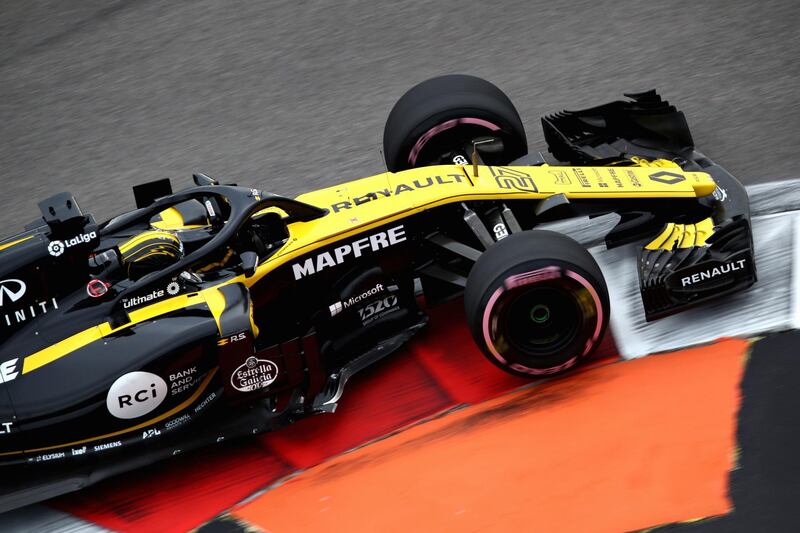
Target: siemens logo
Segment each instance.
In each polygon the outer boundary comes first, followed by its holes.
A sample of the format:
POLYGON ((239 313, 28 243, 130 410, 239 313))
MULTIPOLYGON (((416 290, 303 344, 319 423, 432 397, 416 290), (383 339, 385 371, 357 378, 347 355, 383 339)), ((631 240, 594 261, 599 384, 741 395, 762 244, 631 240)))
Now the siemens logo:
POLYGON ((375 252, 381 249, 389 247, 407 240, 403 224, 392 228, 357 240, 351 243, 342 245, 329 252, 324 252, 314 257, 310 257, 303 262, 293 264, 292 268, 295 280, 299 280, 304 277, 312 275, 326 268, 342 264, 351 257, 359 258, 367 251, 375 252))

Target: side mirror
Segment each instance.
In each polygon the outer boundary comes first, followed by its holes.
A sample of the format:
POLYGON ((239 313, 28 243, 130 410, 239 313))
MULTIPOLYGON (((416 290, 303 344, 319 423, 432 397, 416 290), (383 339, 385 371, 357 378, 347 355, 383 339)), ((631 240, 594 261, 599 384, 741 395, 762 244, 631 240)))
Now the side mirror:
POLYGON ((255 272, 258 265, 259 259, 257 253, 252 251, 247 251, 240 254, 242 265, 243 272, 246 278, 249 278, 253 276, 255 272))
POLYGON ((133 191, 137 208, 144 208, 150 205, 160 198, 171 195, 173 192, 170 179, 162 179, 134 186, 133 191))
POLYGON ((473 140, 473 147, 479 152, 489 154, 501 153, 505 147, 502 139, 498 137, 481 137, 473 140))
POLYGON ((473 168, 473 173, 474 177, 478 177, 478 153, 490 154, 499 153, 504 150, 504 144, 501 138, 497 137, 479 137, 472 141, 473 148, 471 156, 473 168))
POLYGON ((214 186, 219 185, 218 181, 204 174, 198 173, 193 174, 193 179, 194 183, 198 186, 214 186))

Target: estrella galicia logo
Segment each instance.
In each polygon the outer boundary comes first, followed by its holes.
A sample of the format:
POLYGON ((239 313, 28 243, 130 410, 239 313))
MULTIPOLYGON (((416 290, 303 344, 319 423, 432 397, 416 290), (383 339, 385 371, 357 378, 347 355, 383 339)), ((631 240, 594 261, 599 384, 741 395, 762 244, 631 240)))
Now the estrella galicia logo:
POLYGON ((683 175, 671 172, 665 171, 661 171, 650 175, 649 178, 654 181, 670 185, 674 185, 683 181, 686 179, 683 175))
POLYGON ((539 191, 533 179, 528 173, 507 167, 493 167, 489 166, 490 170, 498 186, 503 189, 512 189, 524 192, 535 193, 539 191))
POLYGON ((16 279, 7 279, 9 280, 0 281, 0 308, 8 301, 12 303, 19 301, 25 294, 27 289, 26 285, 23 281, 16 279))
POLYGON ((231 376, 231 384, 236 390, 244 392, 250 392, 267 387, 277 379, 279 370, 276 364, 270 360, 261 359, 251 356, 241 365, 235 370, 231 376))

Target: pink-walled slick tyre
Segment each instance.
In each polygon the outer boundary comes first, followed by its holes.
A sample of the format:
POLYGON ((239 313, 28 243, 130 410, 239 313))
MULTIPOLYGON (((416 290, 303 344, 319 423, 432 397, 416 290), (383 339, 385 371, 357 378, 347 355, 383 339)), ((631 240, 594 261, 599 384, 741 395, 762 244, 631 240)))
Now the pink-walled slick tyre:
POLYGON ((466 316, 473 338, 490 361, 510 373, 531 378, 557 374, 572 368, 590 355, 602 340, 609 318, 609 298, 606 284, 597 262, 582 245, 562 234, 541 230, 531 230, 511 235, 488 248, 478 260, 469 275, 464 296, 466 316))

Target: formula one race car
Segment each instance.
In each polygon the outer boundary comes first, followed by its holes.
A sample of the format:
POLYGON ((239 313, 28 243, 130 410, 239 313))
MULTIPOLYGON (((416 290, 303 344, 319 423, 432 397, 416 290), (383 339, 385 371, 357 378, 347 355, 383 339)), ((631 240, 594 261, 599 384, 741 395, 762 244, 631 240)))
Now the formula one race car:
POLYGON ((588 357, 601 340, 609 320, 609 298, 602 272, 587 250, 565 235, 534 228, 545 221, 617 213, 620 222, 605 238, 608 247, 640 242, 639 281, 647 319, 655 319, 751 285, 756 280, 747 195, 738 181, 696 150, 683 115, 652 91, 583 111, 557 113, 542 120, 550 155, 529 155, 523 124, 509 99, 496 86, 472 76, 444 76, 416 85, 397 102, 384 129, 386 172, 291 199, 194 175, 195 187, 173 193, 168 179, 134 187, 137 208, 98 225, 67 192, 39 203, 43 215, 21 233, 0 243, 0 463, 3 470, 0 509, 7 509, 74 490, 108 476, 189 449, 276 428, 308 415, 333 411, 350 376, 397 350, 426 324, 425 308, 463 295, 467 321, 478 346, 495 365, 519 376, 541 377, 568 370, 588 357))

